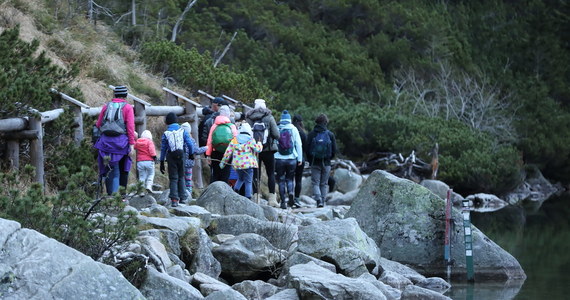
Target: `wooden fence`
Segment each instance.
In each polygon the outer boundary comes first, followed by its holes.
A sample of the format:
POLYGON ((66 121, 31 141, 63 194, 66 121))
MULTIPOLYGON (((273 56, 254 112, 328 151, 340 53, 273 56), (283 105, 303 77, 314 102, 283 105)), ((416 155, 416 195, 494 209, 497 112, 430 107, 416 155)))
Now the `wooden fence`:
MULTIPOLYGON (((45 186, 43 139, 43 129, 42 124, 56 119, 64 112, 63 108, 44 112, 32 111, 29 117, 2 119, 0 123, 0 130, 7 142, 7 158, 10 170, 19 170, 20 140, 30 140, 30 152, 31 162, 36 170, 35 180, 45 186)), ((127 99, 133 99, 135 115, 135 130, 140 133, 147 129, 147 117, 156 116, 164 116, 173 111, 178 116, 179 122, 190 122, 192 130, 192 136, 198 143, 198 127, 203 107, 209 105, 214 97, 204 91, 198 90, 199 103, 163 86, 167 106, 155 106, 129 93, 127 99)), ((96 116, 100 114, 102 107, 91 107, 69 96, 54 89, 50 90, 69 103, 74 115, 75 126, 74 133, 74 141, 78 146, 84 138, 84 127, 83 115, 96 116)), ((204 184, 202 177, 202 161, 197 158, 193 171, 194 187, 203 188, 204 184)), ((241 108, 243 112, 236 112, 236 119, 241 119, 241 113, 248 112, 252 108, 223 94, 223 98, 229 102, 232 109, 241 108)), ((114 89, 113 85, 108 88, 114 89)))

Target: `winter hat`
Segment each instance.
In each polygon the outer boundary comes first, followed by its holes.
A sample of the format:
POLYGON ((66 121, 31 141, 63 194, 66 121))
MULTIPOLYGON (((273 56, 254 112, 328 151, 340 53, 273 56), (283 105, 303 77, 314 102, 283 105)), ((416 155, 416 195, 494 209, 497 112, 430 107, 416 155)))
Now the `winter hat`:
POLYGON ((246 122, 243 122, 239 128, 239 133, 242 134, 248 134, 249 136, 253 136, 253 133, 250 125, 246 122))
POLYGON ((121 85, 119 86, 115 86, 114 91, 114 97, 119 98, 126 98, 128 93, 127 88, 126 86, 121 85))
POLYGON ((295 114, 293 118, 293 122, 302 122, 303 120, 301 115, 299 114, 295 114))
POLYGON ((220 106, 225 105, 227 104, 225 100, 223 98, 219 97, 215 97, 212 101, 212 103, 218 104, 220 106))
POLYGON ((281 121, 288 120, 290 123, 291 119, 291 116, 286 109, 282 113, 281 117, 281 121))
POLYGON ((220 116, 225 116, 229 118, 230 116, 230 110, 229 106, 225 105, 223 105, 219 110, 220 116))
POLYGON ((254 102, 254 109, 261 108, 266 109, 266 104, 264 99, 256 99, 254 102))
POLYGON ((186 123, 181 124, 181 126, 185 131, 187 133, 190 135, 192 131, 191 126, 188 122, 184 122, 186 123))
POLYGON ((168 125, 175 123, 177 123, 177 117, 175 113, 171 112, 170 112, 166 115, 165 119, 165 123, 168 125))
POLYGON ((142 134, 141 133, 141 138, 145 138, 151 140, 152 140, 152 135, 150 131, 148 130, 144 130, 142 134))

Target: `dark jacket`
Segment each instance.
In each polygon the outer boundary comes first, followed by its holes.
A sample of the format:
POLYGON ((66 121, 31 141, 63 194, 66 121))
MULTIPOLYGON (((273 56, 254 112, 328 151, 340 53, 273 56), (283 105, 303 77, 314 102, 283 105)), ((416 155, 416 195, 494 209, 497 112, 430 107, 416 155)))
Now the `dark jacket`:
POLYGON ((269 137, 270 141, 267 143, 271 146, 264 146, 262 152, 271 151, 276 152, 278 149, 277 145, 277 141, 279 138, 279 130, 275 120, 270 110, 265 108, 257 108, 249 111, 246 115, 246 120, 251 127, 253 127, 253 125, 256 121, 260 120, 265 123, 266 126, 268 126, 269 133, 269 137))
POLYGON ((303 157, 303 161, 307 161, 307 159, 306 159, 309 149, 308 150, 307 134, 304 129, 299 126, 299 125, 294 123, 294 125, 297 129, 300 135, 301 141, 302 141, 303 157))
POLYGON ((310 145, 313 139, 318 133, 323 131, 328 130, 326 126, 327 125, 317 124, 312 131, 308 134, 307 139, 307 161, 312 165, 331 165, 331 161, 335 156, 337 149, 335 136, 330 130, 328 131, 331 142, 331 157, 323 159, 316 159, 311 155, 310 150, 310 145))
POLYGON ((200 147, 206 146, 208 136, 215 119, 219 114, 219 112, 214 112, 208 108, 203 110, 204 116, 198 127, 199 139, 198 143, 200 147))

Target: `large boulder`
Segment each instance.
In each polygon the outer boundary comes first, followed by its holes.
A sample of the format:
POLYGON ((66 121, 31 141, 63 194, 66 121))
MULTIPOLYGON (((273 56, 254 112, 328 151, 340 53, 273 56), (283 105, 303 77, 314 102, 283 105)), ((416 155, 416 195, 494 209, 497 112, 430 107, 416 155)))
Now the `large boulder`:
POLYGON ((262 236, 252 233, 246 233, 235 237, 226 241, 222 244, 213 248, 212 253, 220 263, 222 268, 222 277, 231 282, 237 282, 245 280, 255 280, 269 277, 277 268, 277 266, 283 263, 286 257, 287 252, 274 247, 262 236))
MULTIPOLYGON (((364 232, 374 239, 381 250, 384 257, 408 265, 423 274, 443 277, 445 273, 445 267, 443 261, 443 250, 445 227, 445 201, 434 194, 424 187, 406 179, 399 178, 385 171, 378 170, 373 172, 361 189, 346 216, 355 218, 364 232)), ((527 278, 517 260, 511 255, 485 236, 480 230, 472 225, 473 250, 475 277, 481 279, 497 279, 502 280, 527 278)), ((453 270, 456 275, 466 275, 466 270, 463 231, 463 219, 459 210, 453 209, 454 228, 451 242, 452 256, 455 260, 453 270)))
POLYGON ((295 288, 301 299, 323 299, 340 300, 344 299, 349 300, 367 300, 371 299, 382 300, 387 298, 384 295, 375 285, 364 279, 351 278, 338 274, 332 272, 319 266, 313 262, 305 264, 299 264, 291 267, 289 271, 288 280, 288 286, 295 288))
POLYGON ((350 277, 357 277, 364 273, 371 272, 378 264, 380 260, 380 251, 375 242, 362 231, 354 218, 345 219, 322 222, 299 228, 299 234, 298 251, 331 263, 335 265, 339 270, 343 274, 350 277))
POLYGON ((21 300, 34 299, 69 299, 71 294, 73 299, 144 299, 143 295, 123 277, 118 270, 110 266, 97 262, 76 250, 66 246, 33 230, 22 229, 19 223, 0 218, 0 277, 2 281, 0 285, 0 298, 5 299, 21 300))
POLYGON ((266 219, 263 209, 252 201, 234 192, 230 186, 224 182, 220 181, 216 181, 208 186, 202 194, 197 200, 197 205, 204 207, 205 209, 214 214, 227 215, 246 214, 261 220, 266 220, 266 219))
POLYGON ((146 277, 140 289, 147 299, 202 299, 204 298, 200 291, 191 285, 189 283, 174 277, 172 277, 167 274, 159 272, 153 268, 148 268, 146 277))
POLYGON ((357 189, 361 185, 363 181, 363 177, 360 175, 347 169, 339 168, 334 171, 333 177, 336 182, 335 186, 338 191, 342 193, 347 193, 357 189))

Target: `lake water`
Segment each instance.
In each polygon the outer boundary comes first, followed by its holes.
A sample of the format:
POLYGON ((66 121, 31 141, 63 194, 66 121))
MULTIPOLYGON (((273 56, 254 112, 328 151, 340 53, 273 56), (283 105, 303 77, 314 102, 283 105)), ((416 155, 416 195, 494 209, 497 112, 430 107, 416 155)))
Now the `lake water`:
POLYGON ((482 231, 490 238, 517 259, 527 275, 527 279, 523 282, 497 283, 479 283, 469 284, 465 282, 452 282, 452 289, 445 294, 453 299, 514 299, 518 300, 543 299, 551 300, 570 299, 570 195, 566 194, 546 200, 538 209, 536 206, 520 207, 509 206, 494 212, 482 213, 472 213, 472 223, 482 231))

